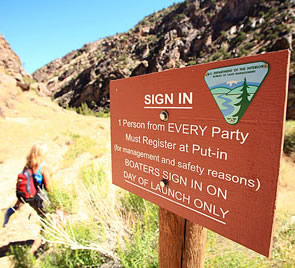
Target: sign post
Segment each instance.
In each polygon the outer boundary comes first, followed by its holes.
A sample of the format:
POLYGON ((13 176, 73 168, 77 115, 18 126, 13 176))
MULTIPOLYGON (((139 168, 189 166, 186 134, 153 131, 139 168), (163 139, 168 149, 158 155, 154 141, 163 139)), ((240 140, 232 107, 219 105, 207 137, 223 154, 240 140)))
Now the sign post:
POLYGON ((199 268, 204 267, 205 257, 206 229, 200 225, 191 222, 169 211, 159 207, 159 267, 194 268, 199 268))
MULTIPOLYGON (((124 79, 111 82, 111 126, 113 183, 158 205, 160 209, 160 256, 165 256, 165 247, 161 246, 163 240, 174 224, 182 226, 190 222, 209 229, 266 256, 270 255, 277 188, 281 155, 286 102, 290 51, 285 50, 266 54, 206 64, 124 79), (163 228, 161 233, 161 228, 168 220, 170 224, 163 228), (168 215, 167 210, 177 215, 168 215)), ((173 252, 175 245, 166 245, 183 265, 185 253, 173 252)), ((183 235, 172 234, 182 238, 176 239, 184 248, 187 243, 183 235)), ((204 231, 200 231, 200 245, 204 243, 204 231)), ((203 256, 200 252, 192 254, 203 256)), ((165 259, 160 257, 160 263, 165 259)))

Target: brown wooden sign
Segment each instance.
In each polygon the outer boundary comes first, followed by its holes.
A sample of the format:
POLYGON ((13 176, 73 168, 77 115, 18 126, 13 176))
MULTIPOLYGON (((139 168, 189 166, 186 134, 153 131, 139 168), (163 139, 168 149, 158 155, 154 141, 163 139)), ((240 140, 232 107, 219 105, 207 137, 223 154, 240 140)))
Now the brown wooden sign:
POLYGON ((114 81, 111 82, 111 126, 113 183, 182 217, 199 224, 268 257, 269 256, 273 225, 285 114, 289 61, 289 50, 206 64, 114 81))

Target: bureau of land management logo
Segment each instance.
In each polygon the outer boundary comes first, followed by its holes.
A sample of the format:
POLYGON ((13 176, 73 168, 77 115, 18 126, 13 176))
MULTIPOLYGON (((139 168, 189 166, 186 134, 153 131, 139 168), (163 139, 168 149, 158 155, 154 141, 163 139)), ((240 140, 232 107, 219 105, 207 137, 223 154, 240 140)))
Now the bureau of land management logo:
POLYGON ((233 125, 238 123, 246 111, 249 105, 252 101, 269 72, 269 64, 262 61, 218 68, 208 70, 205 74, 205 81, 221 112, 227 123, 233 125))

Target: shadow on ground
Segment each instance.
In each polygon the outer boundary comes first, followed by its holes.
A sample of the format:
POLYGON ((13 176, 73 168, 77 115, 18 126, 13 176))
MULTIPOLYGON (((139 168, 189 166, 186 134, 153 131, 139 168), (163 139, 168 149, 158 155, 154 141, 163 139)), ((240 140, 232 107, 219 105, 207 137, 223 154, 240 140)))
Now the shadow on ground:
POLYGON ((0 258, 3 257, 5 257, 11 253, 11 247, 16 246, 32 246, 34 242, 34 240, 26 240, 24 241, 18 241, 12 242, 7 245, 1 247, 0 250, 0 258))

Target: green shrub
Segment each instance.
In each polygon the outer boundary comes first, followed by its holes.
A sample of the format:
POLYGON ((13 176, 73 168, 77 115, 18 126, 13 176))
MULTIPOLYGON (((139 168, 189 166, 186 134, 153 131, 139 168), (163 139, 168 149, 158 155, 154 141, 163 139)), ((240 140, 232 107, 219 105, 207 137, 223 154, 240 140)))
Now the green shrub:
POLYGON ((94 116, 96 115, 94 111, 88 107, 87 103, 85 102, 80 105, 82 106, 76 107, 70 107, 68 103, 65 108, 67 110, 74 111, 79 114, 87 116, 94 116))
POLYGON ((122 263, 125 268, 132 268, 136 267, 141 268, 158 268, 158 239, 157 230, 154 229, 151 223, 147 222, 142 226, 142 225, 138 219, 137 222, 132 231, 133 231, 131 238, 125 238, 125 246, 123 249, 119 243, 119 248, 118 252, 122 263))
POLYGON ((127 193, 121 201, 124 209, 131 214, 136 219, 133 224, 131 236, 125 237, 124 242, 119 241, 118 253, 124 267, 129 268, 137 267, 140 268, 147 268, 158 267, 158 208, 153 204, 130 193, 127 193))
POLYGON ((77 113, 88 116, 88 115, 95 116, 95 112, 88 107, 87 103, 82 103, 81 106, 80 105, 77 109, 77 113))
POLYGON ((265 15, 265 19, 267 20, 271 19, 274 15, 278 13, 278 9, 274 7, 273 7, 268 10, 268 11, 265 15))
POLYGON ((295 260, 295 224, 290 224, 289 220, 291 216, 285 215, 279 215, 275 228, 272 250, 272 258, 267 258, 254 252, 213 232, 208 231, 207 236, 207 249, 205 261, 205 267, 248 267, 262 268, 275 267, 293 267, 295 260))
POLYGON ((53 183, 52 182, 50 191, 48 192, 48 196, 50 201, 50 205, 48 206, 47 210, 49 213, 53 213, 58 209, 63 209, 65 213, 70 213, 70 214, 75 212, 74 206, 77 197, 75 192, 73 188, 72 189, 68 187, 66 188, 57 183, 53 183))
POLYGON ((47 255, 41 264, 40 263, 41 268, 51 268, 55 267, 62 268, 69 268, 96 267, 100 267, 100 265, 104 263, 104 259, 95 251, 82 249, 78 250, 72 250, 72 249, 59 246, 53 253, 47 255))
POLYGON ((219 52, 214 53, 210 58, 210 61, 215 61, 221 57, 222 57, 222 53, 218 51, 219 52))
POLYGON ((10 249, 14 263, 14 267, 17 268, 30 268, 35 267, 36 262, 36 258, 29 252, 30 248, 28 246, 24 246, 19 245, 15 246, 11 246, 10 249))
POLYGON ((124 214, 125 213, 132 213, 137 214, 142 216, 144 214, 145 208, 145 203, 146 201, 138 196, 129 192, 128 192, 121 198, 121 202, 124 214))
MULTIPOLYGON (((80 107, 70 107, 68 103, 65 108, 65 109, 71 111, 73 111, 79 114, 87 116, 92 116, 105 118, 110 117, 110 110, 107 108, 101 111, 96 112, 88 107, 87 103, 82 103, 80 107)), ((121 58, 118 60, 127 61, 128 61, 126 57, 124 56, 126 58, 121 58)), ((126 65, 126 62, 125 63, 126 65)))
POLYGON ((97 230, 95 225, 76 224, 74 225, 68 224, 65 230, 68 235, 69 233, 68 245, 60 245, 54 246, 54 250, 45 255, 42 261, 41 267, 45 268, 54 267, 70 267, 74 268, 79 267, 96 267, 102 264, 106 261, 106 258, 98 251, 89 247, 88 248, 89 244, 97 244, 97 230))
POLYGON ((245 56, 249 55, 251 51, 246 49, 247 48, 244 48, 242 47, 239 52, 239 56, 245 56))
POLYGON ((295 121, 287 121, 286 124, 285 128, 284 143, 284 151, 287 155, 291 155, 295 153, 295 121))
POLYGON ((254 40, 257 40, 259 43, 263 38, 263 34, 255 33, 253 35, 254 40))
POLYGON ((109 109, 105 109, 105 110, 97 112, 96 112, 95 116, 98 117, 102 118, 106 118, 110 117, 110 110, 109 109))
POLYGON ((290 155, 295 152, 295 133, 285 136, 284 145, 284 152, 288 155, 290 155))
POLYGON ((179 14, 177 14, 175 18, 177 22, 179 22, 184 19, 186 18, 185 14, 181 13, 179 14))
POLYGON ((239 32, 237 36, 233 39, 233 44, 236 45, 241 43, 247 39, 247 37, 246 33, 242 32, 239 32))
POLYGON ((197 63, 196 59, 194 59, 189 61, 188 61, 187 65, 189 66, 197 64, 197 63))
POLYGON ((25 84, 29 84, 29 85, 36 82, 32 76, 23 76, 23 80, 25 84))
POLYGON ((103 183, 105 180, 105 175, 106 175, 103 169, 102 168, 98 168, 93 165, 88 166, 84 167, 81 170, 81 175, 82 183, 84 183, 87 188, 98 187, 100 187, 101 183, 103 183))
POLYGON ((268 40, 274 40, 278 38, 278 33, 274 32, 275 33, 270 33, 266 35, 265 39, 268 40))
POLYGON ((254 46, 255 45, 251 42, 249 42, 245 44, 244 49, 247 50, 251 50, 254 46))
POLYGON ((146 38, 147 43, 150 44, 157 42, 158 40, 157 36, 155 35, 150 34, 150 36, 149 34, 146 38))
POLYGON ((272 258, 274 263, 277 264, 277 267, 294 267, 295 261, 295 224, 290 224, 290 215, 286 214, 282 214, 284 215, 280 215, 280 218, 276 226, 273 245, 272 258))
POLYGON ((99 153, 98 152, 97 144, 95 140, 86 136, 82 136, 78 134, 70 133, 66 134, 72 139, 72 143, 71 143, 69 148, 65 154, 64 155, 63 162, 63 166, 66 167, 72 164, 77 157, 84 153, 88 152, 95 155, 95 154, 99 153))
POLYGON ((88 196, 88 202, 92 202, 94 206, 98 206, 100 204, 95 204, 100 200, 107 200, 109 192, 109 188, 110 184, 108 180, 106 179, 106 175, 103 169, 102 168, 98 168, 93 165, 90 165, 85 167, 81 169, 81 174, 80 178, 84 188, 87 192, 88 196))
MULTIPOLYGON (((49 215, 42 221, 43 227, 43 237, 52 244, 53 252, 45 253, 41 262, 43 268, 56 267, 97 267, 113 256, 108 248, 110 237, 106 230, 106 225, 111 224, 112 220, 110 214, 111 212, 106 205, 109 201, 108 195, 109 191, 108 187, 109 183, 103 170, 92 165, 82 168, 81 173, 80 180, 77 180, 76 187, 79 187, 79 191, 74 191, 74 196, 70 190, 68 196, 63 196, 59 199, 54 196, 52 203, 57 204, 62 207, 67 207, 68 202, 74 207, 79 206, 79 214, 68 215, 65 222, 59 223, 53 215, 49 215), (107 216, 103 213, 109 213, 107 216), (103 245, 105 243, 107 250, 103 245)), ((117 239, 113 239, 115 244, 117 239)))

